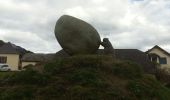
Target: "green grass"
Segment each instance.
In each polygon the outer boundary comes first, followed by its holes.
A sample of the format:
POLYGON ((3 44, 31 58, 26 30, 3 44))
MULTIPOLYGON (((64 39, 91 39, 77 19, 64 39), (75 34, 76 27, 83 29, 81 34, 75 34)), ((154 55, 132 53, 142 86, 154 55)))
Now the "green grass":
POLYGON ((28 69, 24 71, 18 72, 0 73, 0 80, 1 78, 0 85, 0 100, 57 100, 115 100, 170 100, 170 90, 162 85, 153 75, 146 74, 142 71, 142 67, 132 62, 115 60, 109 56, 74 56, 69 58, 58 59, 52 63, 45 64, 43 72, 39 72, 32 69, 28 69), (8 76, 8 80, 4 79, 8 76))

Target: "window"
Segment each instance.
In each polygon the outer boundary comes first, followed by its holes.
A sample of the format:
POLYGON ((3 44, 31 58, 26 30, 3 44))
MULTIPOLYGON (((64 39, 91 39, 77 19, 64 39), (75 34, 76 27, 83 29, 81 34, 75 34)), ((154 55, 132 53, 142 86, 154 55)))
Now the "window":
POLYGON ((0 63, 6 63, 7 61, 7 57, 1 57, 0 55, 0 63))
POLYGON ((160 58, 159 60, 160 64, 167 64, 167 59, 165 58, 160 58))

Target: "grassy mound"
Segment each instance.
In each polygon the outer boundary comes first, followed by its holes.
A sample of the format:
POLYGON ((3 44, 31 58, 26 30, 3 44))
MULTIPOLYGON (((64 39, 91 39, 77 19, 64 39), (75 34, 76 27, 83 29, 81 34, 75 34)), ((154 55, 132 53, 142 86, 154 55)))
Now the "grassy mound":
POLYGON ((61 59, 57 59, 54 63, 50 63, 43 65, 43 72, 39 72, 32 69, 28 68, 24 71, 11 73, 0 77, 0 100, 170 100, 170 90, 162 85, 162 84, 155 79, 153 75, 148 75, 144 74, 140 66, 134 63, 127 61, 122 61, 114 60, 108 56, 76 56, 74 57, 65 58, 61 59))

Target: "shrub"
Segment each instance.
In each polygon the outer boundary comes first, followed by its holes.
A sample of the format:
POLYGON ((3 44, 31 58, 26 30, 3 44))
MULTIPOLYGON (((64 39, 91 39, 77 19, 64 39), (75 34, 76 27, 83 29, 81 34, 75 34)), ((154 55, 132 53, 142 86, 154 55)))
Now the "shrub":
MULTIPOLYGON (((130 81, 130 83, 128 85, 129 90, 133 93, 131 94, 134 94, 136 97, 142 99, 140 98, 144 99, 146 97, 144 96, 149 97, 147 96, 146 95, 150 95, 151 94, 152 95, 152 92, 154 91, 150 90, 152 88, 147 87, 143 84, 139 83, 141 82, 135 81, 130 81)), ((152 96, 151 96, 151 97, 152 97, 152 96)))
POLYGON ((132 100, 127 98, 121 90, 114 88, 116 89, 110 88, 104 88, 106 89, 97 88, 85 87, 80 85, 76 85, 76 86, 71 87, 68 92, 69 92, 67 96, 69 99, 74 100, 132 100))
POLYGON ((161 100, 169 100, 170 98, 168 94, 170 93, 170 90, 169 90, 161 85, 154 77, 150 75, 147 75, 142 78, 143 79, 133 80, 129 81, 129 84, 127 86, 129 91, 131 92, 132 96, 134 96, 140 100, 154 100, 152 99, 161 100))
POLYGON ((138 64, 131 62, 117 62, 119 63, 114 63, 113 67, 112 68, 113 74, 118 76, 122 78, 130 78, 131 79, 138 78, 142 77, 143 72, 141 66, 138 65, 138 64))
POLYGON ((55 100, 57 97, 57 100, 62 100, 59 98, 61 98, 65 95, 66 87, 64 85, 60 85, 56 84, 58 85, 49 85, 45 87, 39 89, 37 95, 37 96, 39 99, 37 100, 48 100, 50 97, 50 100, 53 99, 51 100, 55 100))
POLYGON ((170 100, 169 96, 170 90, 161 85, 152 75, 145 75, 142 70, 140 66, 132 62, 124 61, 113 60, 112 58, 103 56, 96 56, 76 56, 60 59, 58 59, 54 62, 43 65, 43 71, 38 72, 30 67, 26 68, 26 70, 19 72, 15 72, 12 74, 5 76, 7 80, 2 79, 5 83, 1 87, 0 96, 0 100, 57 100, 115 100, 170 100))
POLYGON ((91 55, 87 55, 85 56, 75 56, 71 58, 72 60, 72 62, 73 66, 82 67, 91 67, 96 68, 100 66, 101 64, 101 56, 94 55, 90 56, 91 55))
POLYGON ((61 60, 59 60, 54 63, 48 63, 44 65, 44 73, 51 75, 54 75, 60 72, 63 65, 63 61, 61 60))
POLYGON ((34 94, 33 93, 37 90, 33 87, 27 86, 21 86, 19 87, 13 87, 5 89, 5 91, 3 91, 0 95, 0 100, 34 100, 34 94))
POLYGON ((102 100, 101 96, 97 91, 97 90, 90 88, 85 87, 77 85, 78 86, 72 86, 74 87, 70 88, 68 92, 70 93, 67 95, 67 99, 76 100, 102 100))
POLYGON ((67 77, 66 75, 66 78, 69 78, 67 79, 74 83, 82 85, 93 86, 100 86, 100 84, 102 84, 100 79, 99 81, 99 77, 96 72, 96 71, 93 70, 89 68, 90 69, 83 69, 75 70, 71 75, 70 73, 67 77))
POLYGON ((48 77, 38 72, 31 69, 26 69, 26 70, 14 73, 14 74, 7 78, 9 79, 4 83, 11 84, 32 84, 39 85, 43 85, 47 84, 48 77))
POLYGON ((158 80, 165 84, 170 84, 170 75, 166 70, 166 69, 157 68, 156 74, 155 75, 158 80))

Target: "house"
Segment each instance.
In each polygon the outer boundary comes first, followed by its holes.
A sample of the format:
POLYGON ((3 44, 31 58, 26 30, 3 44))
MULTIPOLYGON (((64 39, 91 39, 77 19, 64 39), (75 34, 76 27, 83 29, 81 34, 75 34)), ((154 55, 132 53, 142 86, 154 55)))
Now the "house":
POLYGON ((0 42, 0 63, 7 64, 10 66, 12 71, 16 71, 21 69, 22 68, 21 63, 21 58, 22 58, 24 54, 28 53, 32 53, 31 52, 26 50, 23 48, 19 46, 16 46, 16 45, 9 42, 6 42, 8 43, 2 41, 1 39, 0 42))
POLYGON ((162 68, 167 68, 165 69, 169 68, 168 69, 170 68, 170 53, 169 53, 157 45, 147 51, 146 53, 148 54, 150 61, 160 64, 161 69, 162 68))
POLYGON ((25 66, 30 64, 34 65, 40 62, 44 62, 51 61, 55 55, 56 54, 40 54, 34 53, 30 51, 28 51, 23 48, 19 46, 16 46, 15 44, 8 42, 7 43, 1 40, 0 41, 0 63, 4 64, 8 64, 11 68, 12 71, 16 71, 20 70, 25 66))
POLYGON ((9 42, 10 43, 7 43, 1 46, 0 49, 0 63, 4 63, 9 65, 11 68, 11 70, 18 70, 20 65, 20 56, 21 58, 20 53, 17 48, 17 47, 9 42))

